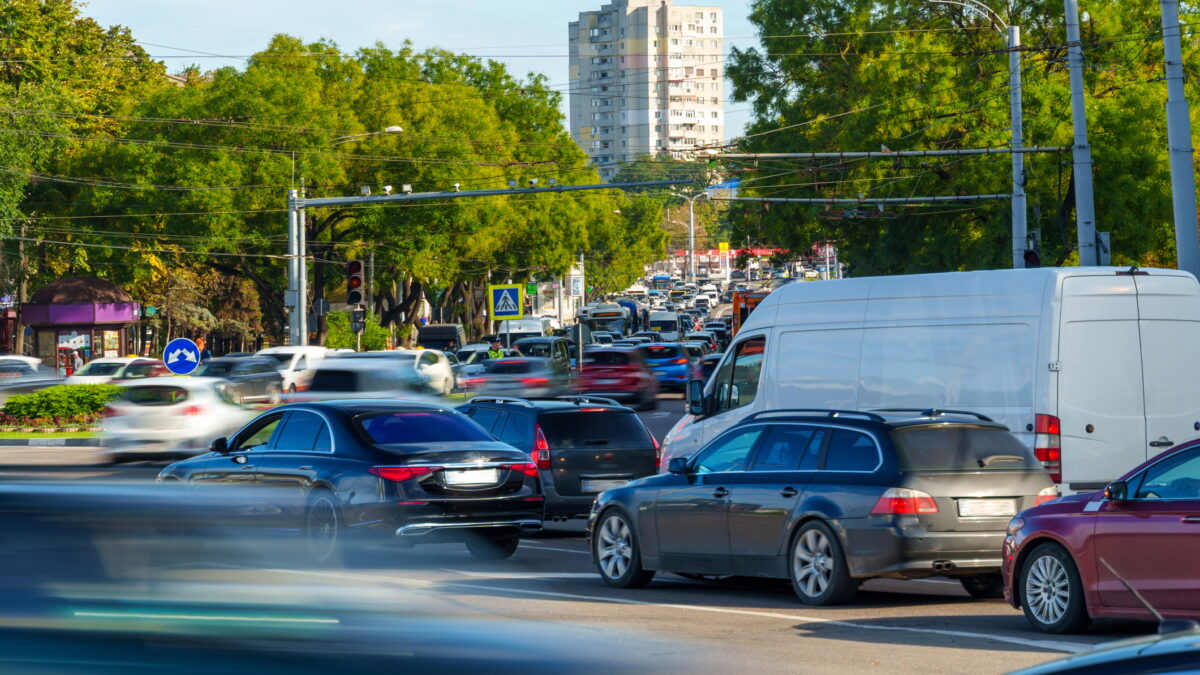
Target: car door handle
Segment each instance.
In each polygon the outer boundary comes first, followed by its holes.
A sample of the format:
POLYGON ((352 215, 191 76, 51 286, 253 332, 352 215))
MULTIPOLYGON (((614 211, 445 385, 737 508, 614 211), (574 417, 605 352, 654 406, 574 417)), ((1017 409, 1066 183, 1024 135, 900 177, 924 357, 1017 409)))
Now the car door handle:
POLYGON ((1155 441, 1152 441, 1148 444, 1152 447, 1168 447, 1173 445, 1172 441, 1164 436, 1155 441))
POLYGON ((298 466, 298 470, 303 471, 308 471, 312 469, 312 467, 308 465, 298 466))
POLYGON ((790 498, 796 496, 799 492, 794 488, 789 486, 784 488, 780 491, 780 495, 786 498, 790 498))
POLYGON ((1200 515, 1189 515, 1181 518, 1181 522, 1187 524, 1200 524, 1200 515))
POLYGON ((721 498, 728 496, 729 490, 723 487, 719 487, 714 489, 712 493, 714 497, 721 498))

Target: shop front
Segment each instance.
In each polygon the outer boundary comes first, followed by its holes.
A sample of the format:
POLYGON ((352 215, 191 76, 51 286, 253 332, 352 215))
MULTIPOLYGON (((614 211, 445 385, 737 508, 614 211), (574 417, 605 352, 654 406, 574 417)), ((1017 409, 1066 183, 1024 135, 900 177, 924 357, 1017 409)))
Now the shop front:
POLYGON ((140 308, 121 287, 101 279, 91 278, 67 278, 50 283, 33 295, 30 302, 21 305, 21 321, 31 328, 37 357, 46 365, 54 364, 60 375, 67 376, 73 372, 73 353, 78 353, 84 362, 95 358, 124 356, 136 352, 136 322, 140 315, 140 308))

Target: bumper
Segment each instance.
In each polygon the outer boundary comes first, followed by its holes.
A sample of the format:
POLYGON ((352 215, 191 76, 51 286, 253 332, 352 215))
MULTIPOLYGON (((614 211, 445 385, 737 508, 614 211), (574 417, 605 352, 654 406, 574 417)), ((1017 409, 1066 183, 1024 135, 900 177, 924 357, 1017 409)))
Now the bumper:
POLYGON ((551 518, 555 517, 566 518, 585 517, 591 512, 598 494, 570 495, 559 494, 549 476, 549 472, 544 471, 542 475, 542 483, 545 500, 545 518, 551 518))
POLYGON ((397 537, 407 538, 416 537, 422 537, 438 533, 447 533, 453 531, 485 531, 499 534, 507 530, 520 534, 536 532, 542 530, 542 521, 538 519, 523 519, 519 520, 497 521, 426 522, 420 522, 407 524, 398 528, 395 533, 397 537))
POLYGON ((686 387, 691 375, 690 370, 685 368, 672 368, 668 369, 655 369, 653 371, 661 386, 670 388, 675 387, 686 387))
POLYGON ((852 576, 862 578, 871 577, 916 578, 945 575, 1000 573, 1002 560, 1002 545, 1006 535, 1005 530, 978 532, 928 532, 912 515, 890 518, 872 517, 841 522, 847 542, 847 560, 852 576))
POLYGON ((354 537, 381 542, 391 540, 412 543, 430 543, 463 541, 483 535, 497 537, 518 536, 542 530, 544 499, 539 495, 500 499, 464 499, 432 501, 422 504, 378 504, 357 514, 364 522, 350 527, 354 537))

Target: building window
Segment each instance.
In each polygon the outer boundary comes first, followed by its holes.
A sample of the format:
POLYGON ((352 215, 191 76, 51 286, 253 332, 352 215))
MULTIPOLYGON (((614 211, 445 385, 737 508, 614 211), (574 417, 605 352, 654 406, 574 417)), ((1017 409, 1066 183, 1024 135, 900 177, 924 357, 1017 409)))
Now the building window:
POLYGON ((713 40, 712 39, 710 47, 714 49, 718 48, 718 42, 717 40, 713 40))
POLYGON ((696 12, 695 17, 696 15, 696 21, 703 21, 704 17, 704 13, 702 12, 696 12))
POLYGON ((703 132, 706 128, 702 125, 697 125, 694 129, 698 132, 703 132))
MULTIPOLYGON (((711 104, 714 105, 718 105, 720 100, 716 97, 712 97, 711 100, 711 104)), ((714 113, 715 117, 716 113, 714 113)))
POLYGON ((711 117, 715 119, 719 117, 719 113, 717 111, 713 111, 711 114, 711 117))
POLYGON ((693 40, 691 39, 686 39, 684 42, 684 46, 693 46, 693 40))
POLYGON ((688 24, 686 29, 690 32, 695 32, 697 27, 693 24, 688 24))
POLYGON ((698 76, 702 76, 706 73, 704 73, 704 69, 701 68, 696 70, 696 75, 698 76))
POLYGON ((679 39, 672 39, 671 41, 671 45, 674 46, 679 46, 680 42, 679 39))
POLYGON ((655 144, 656 147, 661 147, 662 145, 662 140, 660 139, 656 139, 655 144))
POLYGON ((710 127, 712 132, 712 133, 717 134, 721 133, 720 132, 719 126, 714 125, 710 127))
POLYGON ((716 22, 718 18, 716 12, 710 12, 710 20, 714 22, 716 22))
POLYGON ((656 119, 661 118, 661 111, 655 111, 654 115, 656 119))
POLYGON ((704 84, 702 83, 697 83, 696 86, 697 91, 703 91, 704 89, 704 84))

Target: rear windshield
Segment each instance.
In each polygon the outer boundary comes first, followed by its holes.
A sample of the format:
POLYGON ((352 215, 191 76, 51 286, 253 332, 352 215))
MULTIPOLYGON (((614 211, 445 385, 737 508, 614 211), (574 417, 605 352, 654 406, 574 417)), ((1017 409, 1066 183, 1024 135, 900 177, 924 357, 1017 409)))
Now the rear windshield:
POLYGON ((702 357, 706 354, 703 348, 699 346, 687 345, 686 348, 690 356, 697 357, 702 357))
POLYGON ((358 423, 365 434, 376 444, 402 444, 425 443, 491 441, 495 440, 491 435, 469 419, 460 414, 431 411, 411 411, 374 414, 358 418, 358 423))
POLYGON ((650 327, 655 330, 658 331, 674 332, 679 330, 679 324, 677 320, 652 320, 650 323, 650 327))
POLYGON ((330 369, 323 368, 316 371, 310 385, 310 390, 326 392, 354 392, 359 390, 359 373, 355 371, 330 369))
POLYGON ((943 426, 939 427, 921 427, 895 430, 892 435, 901 469, 907 471, 970 471, 993 470, 1040 470, 1042 465, 1028 448, 1009 432, 1003 430, 961 426, 943 426))
POLYGON ((122 399, 132 404, 147 406, 161 406, 172 405, 188 400, 188 391, 182 387, 168 386, 140 386, 128 388, 122 395, 122 399))
POLYGON ((229 362, 222 362, 218 363, 208 362, 201 364, 193 374, 197 376, 212 377, 222 377, 228 375, 232 369, 234 364, 229 362))
POLYGON ((553 347, 552 343, 537 342, 533 343, 519 343, 514 346, 523 354, 528 356, 545 357, 550 357, 553 353, 553 347))
POLYGON ((585 364, 590 364, 600 366, 621 366, 628 365, 632 362, 630 356, 627 352, 609 351, 605 351, 589 352, 585 350, 585 364))
POLYGON ((520 374, 533 372, 538 369, 539 364, 529 361, 520 360, 516 361, 492 361, 487 363, 485 367, 486 371, 490 373, 501 374, 520 374))
POLYGON ((682 347, 671 345, 665 346, 649 346, 641 348, 646 357, 652 359, 678 358, 683 356, 683 352, 682 347))
POLYGON ((79 376, 108 376, 115 375, 122 367, 124 363, 111 363, 91 362, 73 373, 79 376))
POLYGON ((633 412, 603 411, 581 411, 545 413, 539 419, 539 424, 551 449, 622 448, 635 448, 652 447, 653 443, 644 427, 633 412))

